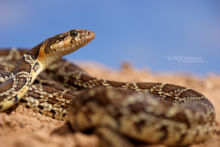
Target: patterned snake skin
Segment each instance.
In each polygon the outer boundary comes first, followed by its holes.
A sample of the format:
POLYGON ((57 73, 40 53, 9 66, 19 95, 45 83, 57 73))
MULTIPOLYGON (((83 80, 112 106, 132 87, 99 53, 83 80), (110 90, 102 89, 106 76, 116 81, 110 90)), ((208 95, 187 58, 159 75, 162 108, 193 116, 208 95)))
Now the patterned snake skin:
POLYGON ((164 144, 170 146, 184 146, 203 141, 215 131, 215 111, 213 106, 205 96, 191 89, 170 84, 154 83, 126 83, 95 78, 90 75, 75 65, 65 60, 59 58, 64 55, 73 51, 83 46, 93 39, 94 35, 91 31, 73 30, 66 33, 60 34, 48 39, 31 50, 5 49, 0 49, 0 111, 6 110, 19 102, 30 108, 48 116, 61 120, 68 120, 75 131, 84 131, 89 130, 97 134, 100 139, 100 146, 133 146, 137 144, 164 144), (85 37, 87 41, 82 41, 85 37), (62 51, 57 50, 62 49, 62 51))

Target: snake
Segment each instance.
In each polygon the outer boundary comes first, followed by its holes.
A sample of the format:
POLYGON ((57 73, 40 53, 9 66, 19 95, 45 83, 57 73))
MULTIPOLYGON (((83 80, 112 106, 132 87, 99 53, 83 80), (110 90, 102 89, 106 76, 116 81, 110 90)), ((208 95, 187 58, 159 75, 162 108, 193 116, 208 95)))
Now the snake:
POLYGON ((67 120, 74 131, 89 132, 96 134, 99 138, 99 146, 114 146, 116 147, 133 146, 141 144, 163 144, 169 146, 185 146, 206 141, 214 132, 216 127, 215 114, 215 110, 212 103, 202 94, 192 89, 176 85, 164 83, 142 82, 123 82, 106 80, 92 76, 73 63, 61 58, 64 55, 71 53, 84 46, 95 38, 95 33, 91 31, 76 29, 50 37, 30 50, 13 48, 11 49, 0 48, 0 111, 4 112, 12 108, 18 104, 22 104, 26 107, 58 120, 67 120))

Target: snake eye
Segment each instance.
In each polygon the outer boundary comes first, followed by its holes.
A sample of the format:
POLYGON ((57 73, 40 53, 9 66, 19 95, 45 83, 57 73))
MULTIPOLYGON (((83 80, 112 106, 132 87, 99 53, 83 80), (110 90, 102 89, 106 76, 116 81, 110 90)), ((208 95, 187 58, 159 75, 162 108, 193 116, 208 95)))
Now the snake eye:
POLYGON ((72 33, 71 31, 71 35, 75 37, 78 35, 78 32, 74 31, 72 33))

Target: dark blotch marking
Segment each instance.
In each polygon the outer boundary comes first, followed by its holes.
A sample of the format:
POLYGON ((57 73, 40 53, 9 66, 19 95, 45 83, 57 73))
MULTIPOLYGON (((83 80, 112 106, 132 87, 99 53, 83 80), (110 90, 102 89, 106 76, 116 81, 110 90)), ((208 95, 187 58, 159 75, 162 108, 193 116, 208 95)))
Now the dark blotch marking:
MULTIPOLYGON (((58 80, 63 83, 65 82, 64 76, 58 76, 58 80)), ((73 82, 70 82, 71 85, 73 83, 74 86, 74 79, 72 80, 73 82)), ((69 82, 69 81, 68 81, 69 82)))
POLYGON ((17 96, 18 95, 16 95, 13 101, 15 103, 19 100, 17 96))
POLYGON ((191 89, 189 89, 183 92, 179 95, 180 98, 191 97, 202 97, 203 95, 196 91, 191 89))
POLYGON ((116 112, 118 112, 114 115, 115 119, 119 120, 122 116, 122 114, 119 109, 115 108, 117 109, 116 112))
POLYGON ((43 109, 43 106, 39 105, 38 107, 39 109, 43 109))
POLYGON ((57 42, 55 41, 60 41, 65 40, 63 39, 67 37, 67 34, 61 34, 63 35, 59 34, 55 36, 50 38, 45 41, 47 44, 45 45, 44 52, 46 54, 48 54, 52 52, 55 52, 55 49, 51 49, 50 46, 55 43, 57 42), (60 37, 61 36, 63 37, 60 37))
POLYGON ((172 120, 185 123, 188 128, 192 127, 191 126, 191 125, 189 121, 184 113, 178 113, 170 119, 172 119, 172 120))
POLYGON ((179 139, 176 144, 182 144, 182 143, 185 138, 186 134, 184 132, 184 135, 183 133, 179 139))
POLYGON ((31 69, 31 65, 27 62, 25 61, 25 57, 23 56, 18 62, 15 67, 13 71, 14 74, 19 73, 17 72, 24 71, 30 73, 31 69))
POLYGON ((168 84, 164 85, 162 89, 163 89, 163 92, 167 92, 168 93, 173 92, 177 90, 181 90, 186 88, 179 86, 178 86, 171 84, 168 84))
POLYGON ((129 106, 128 106, 130 110, 134 113, 137 113, 143 111, 145 108, 144 104, 141 102, 137 102, 133 104, 129 104, 129 106))
POLYGON ((25 107, 29 109, 30 107, 31 106, 25 105, 25 107))
POLYGON ((51 104, 55 104, 60 102, 55 99, 51 98, 49 98, 47 102, 51 104))
POLYGON ((141 89, 146 90, 144 89, 148 89, 148 90, 156 86, 158 86, 162 84, 160 83, 137 83, 137 86, 141 89))
POLYGON ((39 67, 39 62, 36 62, 34 66, 33 65, 33 69, 36 73, 37 71, 38 70, 40 66, 39 67))
POLYGON ((85 75, 81 75, 81 76, 80 80, 85 81, 85 82, 91 80, 93 80, 93 78, 89 76, 85 75))
POLYGON ((4 100, 7 96, 6 95, 2 95, 1 97, 0 95, 0 102, 4 100))
POLYGON ((124 83, 113 81, 109 81, 109 83, 110 83, 112 87, 122 87, 120 86, 124 85, 124 83))
POLYGON ((16 85, 15 90, 18 91, 22 89, 27 82, 27 80, 24 76, 23 78, 22 75, 17 75, 16 78, 18 80, 18 84, 16 85))
MULTIPOLYGON (((31 87, 32 85, 32 83, 31 82, 28 84, 28 87, 31 87)), ((30 77, 30 81, 31 81, 32 81, 32 77, 30 77)))
POLYGON ((40 85, 45 86, 52 86, 48 83, 44 82, 40 85))
POLYGON ((66 115, 66 113, 64 113, 63 112, 62 117, 65 117, 66 115))
POLYGON ((139 120, 139 121, 134 123, 135 127, 136 127, 138 132, 140 132, 142 128, 142 126, 146 125, 146 121, 144 120, 139 120))
POLYGON ((33 48, 32 47, 31 52, 30 50, 28 54, 30 54, 34 60, 37 59, 38 55, 39 55, 40 47, 41 47, 43 43, 41 43, 39 44, 33 48))
POLYGON ((51 87, 43 85, 42 86, 44 91, 46 91, 51 94, 56 93, 54 92, 63 91, 59 89, 58 89, 55 87, 51 87))
POLYGON ((36 79, 34 82, 34 84, 39 84, 40 82, 40 81, 36 79))
POLYGON ((162 126, 159 130, 160 131, 164 132, 163 133, 162 137, 160 138, 160 142, 162 142, 166 140, 168 136, 168 130, 166 126, 162 126))
POLYGON ((35 92, 31 91, 33 92, 28 93, 28 96, 33 97, 36 99, 41 99, 40 96, 40 94, 36 92, 35 92))
POLYGON ((91 109, 93 108, 88 107, 85 111, 84 113, 88 116, 94 114, 93 110, 91 109))
POLYGON ((50 111, 53 115, 56 114, 56 113, 52 108, 50 111))
POLYGON ((50 48, 51 44, 52 44, 56 42, 54 39, 54 41, 50 39, 47 41, 50 43, 47 43, 44 49, 44 53, 47 54, 48 54, 54 51, 55 50, 53 50, 50 48), (49 42, 49 40, 50 40, 50 41, 49 42))
POLYGON ((23 99, 21 99, 20 102, 23 103, 27 103, 27 101, 23 99))
POLYGON ((0 65, 0 72, 0 76, 4 77, 5 76, 9 76, 9 73, 4 71, 5 66, 2 65, 0 65), (1 67, 2 66, 2 69, 1 67))
MULTIPOLYGON (((0 85, 0 93, 2 93, 8 90, 12 87, 14 83, 13 79, 10 79, 4 82, 0 85)), ((4 100, 6 96, 4 95, 2 96, 0 96, 0 102, 4 100)))
MULTIPOLYGON (((88 89, 82 90, 84 91, 80 93, 77 97, 80 97, 81 100, 80 101, 76 101, 82 104, 83 105, 90 102, 94 101, 100 105, 100 106, 104 107, 110 104, 111 104, 111 102, 108 98, 107 96, 107 92, 106 90, 108 89, 101 87, 97 87, 92 89, 88 89), (94 94, 93 95, 89 95, 88 97, 88 93, 91 93, 89 92, 94 92, 94 94)), ((89 112, 91 110, 88 110, 88 114, 89 112)))

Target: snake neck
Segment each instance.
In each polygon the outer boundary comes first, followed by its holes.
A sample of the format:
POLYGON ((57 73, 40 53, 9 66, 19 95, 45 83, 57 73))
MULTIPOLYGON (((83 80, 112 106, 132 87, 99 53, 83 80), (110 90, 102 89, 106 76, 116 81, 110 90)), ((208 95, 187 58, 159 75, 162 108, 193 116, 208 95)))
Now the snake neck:
POLYGON ((15 66, 10 74, 4 77, 1 77, 6 73, 0 73, 0 82, 2 82, 0 85, 0 111, 6 110, 17 103, 26 93, 38 75, 45 69, 54 61, 69 53, 73 52, 78 49, 82 47, 91 41, 95 36, 93 32, 85 30, 70 30, 70 31, 56 35, 52 37, 47 39, 43 42, 38 45, 22 56, 15 66))
POLYGON ((15 75, 19 74, 23 74, 28 77, 33 77, 30 79, 32 79, 31 81, 33 82, 37 75, 44 69, 42 63, 38 60, 36 59, 38 58, 28 53, 26 54, 23 55, 23 56, 18 62, 14 68, 11 74, 15 75))

